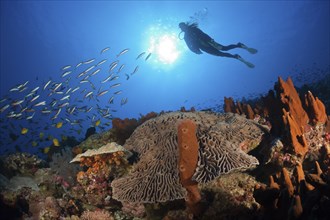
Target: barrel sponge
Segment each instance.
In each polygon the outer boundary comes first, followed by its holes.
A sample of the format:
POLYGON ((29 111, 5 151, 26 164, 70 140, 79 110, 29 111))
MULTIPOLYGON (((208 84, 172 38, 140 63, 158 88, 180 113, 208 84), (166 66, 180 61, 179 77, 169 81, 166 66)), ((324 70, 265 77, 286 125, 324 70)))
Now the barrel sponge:
POLYGON ((124 176, 112 182, 113 192, 113 198, 122 201, 149 203, 162 202, 179 199, 186 198, 187 192, 180 182, 179 167, 178 161, 179 156, 178 141, 177 137, 179 132, 177 130, 179 123, 186 119, 193 121, 196 125, 196 134, 199 146, 197 167, 192 178, 198 182, 207 182, 212 180, 222 174, 235 170, 244 170, 253 167, 258 163, 257 159, 247 154, 240 149, 241 143, 249 143, 261 140, 262 133, 267 132, 266 129, 255 122, 246 118, 232 113, 220 114, 205 112, 172 112, 170 113, 165 113, 155 118, 148 120, 137 128, 126 142, 124 146, 127 150, 134 151, 139 154, 139 161, 133 165, 132 170, 124 176))

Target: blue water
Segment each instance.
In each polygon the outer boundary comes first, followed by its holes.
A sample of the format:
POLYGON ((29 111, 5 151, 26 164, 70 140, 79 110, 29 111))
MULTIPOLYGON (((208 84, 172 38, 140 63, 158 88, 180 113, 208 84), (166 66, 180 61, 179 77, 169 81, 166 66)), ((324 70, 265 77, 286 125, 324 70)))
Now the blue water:
POLYGON ((329 30, 330 12, 330 1, 179 1, 128 1, 122 2, 106 1, 1 1, 1 54, 0 99, 7 99, 0 103, 0 108, 9 103, 10 107, 1 113, 1 152, 14 152, 16 144, 23 151, 38 152, 43 148, 52 145, 52 141, 40 141, 39 132, 61 139, 61 135, 71 135, 82 140, 87 128, 91 126, 100 118, 101 123, 97 128, 97 132, 111 127, 111 119, 102 117, 101 111, 109 110, 113 117, 138 117, 151 111, 155 112, 177 110, 181 107, 201 109, 222 105, 224 96, 238 98, 255 96, 265 93, 272 88, 278 76, 286 78, 309 69, 327 69, 330 64, 329 30), (245 59, 254 64, 256 68, 249 68, 238 60, 206 54, 197 55, 190 51, 182 39, 178 23, 197 21, 201 29, 221 44, 226 45, 241 42, 258 50, 258 54, 251 54, 240 48, 228 52, 240 54, 245 59), (69 105, 63 108, 56 119, 50 120, 58 112, 60 100, 65 94, 53 94, 49 96, 51 86, 43 90, 44 84, 51 79, 53 83, 63 83, 61 88, 64 93, 70 88, 81 87, 78 91, 70 94, 69 105), (89 78, 95 87, 94 89, 87 83, 81 84, 76 75, 104 59, 108 61, 100 66, 101 72, 89 78), (118 75, 119 79, 105 83, 101 83, 108 75, 109 65, 116 60, 120 61, 114 72, 118 70, 120 65, 125 65, 118 75), (9 112, 19 113, 23 108, 45 100, 46 106, 33 107, 35 114, 32 120, 25 119, 33 113, 24 111, 21 117, 8 118, 9 112), (175 50, 171 58, 178 56, 173 62, 163 59, 161 54, 172 45, 175 50), (40 87, 33 96, 40 95, 37 101, 29 103, 30 98, 24 98, 32 89, 40 87), (21 92, 8 92, 14 87, 29 80, 26 90, 21 92), (72 73, 63 78, 61 68, 70 64, 72 73), (24 99, 22 106, 12 107, 12 101, 24 99), (114 95, 114 104, 108 104, 109 98, 120 89, 122 94, 114 95), (75 67, 79 62, 95 59, 93 63, 75 67), (108 93, 96 99, 96 93, 108 89, 108 93), (157 50, 167 38, 171 40, 169 45, 157 50), (90 101, 83 96, 93 90, 93 97, 90 101), (9 138, 9 133, 16 134, 19 138, 15 141, 9 138), (52 113, 48 115, 39 112, 45 107, 52 113), (29 128, 28 134, 20 134, 22 127, 29 128), (53 126, 58 122, 64 122, 63 126, 58 129, 53 126), (129 47, 128 52, 118 57, 119 52, 129 47), (72 125, 68 121, 78 120, 79 125, 72 125), (114 83, 122 83, 118 87, 109 89, 114 83), (59 101, 54 107, 49 106, 53 100, 59 101), (110 47, 109 51, 99 54, 105 47, 110 47), (38 142, 38 146, 31 147, 32 140, 38 142), (136 60, 137 55, 146 52, 144 56, 136 60), (75 107, 74 114, 65 113, 75 107), (127 98, 128 102, 121 106, 121 101, 127 98), (151 52, 150 58, 145 62, 145 57, 151 52), (83 111, 90 107, 94 108, 89 112, 83 111), (137 65, 139 70, 131 75, 137 65))

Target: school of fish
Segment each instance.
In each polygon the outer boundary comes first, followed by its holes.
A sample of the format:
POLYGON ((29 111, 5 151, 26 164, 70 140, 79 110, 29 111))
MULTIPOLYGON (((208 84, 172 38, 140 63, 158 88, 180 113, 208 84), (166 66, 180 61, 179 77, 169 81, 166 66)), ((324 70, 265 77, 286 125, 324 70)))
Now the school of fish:
MULTIPOLYGON (((124 57, 131 49, 125 48, 118 53, 114 53, 115 60, 111 61, 107 58, 112 52, 110 47, 106 47, 100 51, 99 58, 93 58, 82 61, 74 65, 66 65, 61 68, 61 73, 57 76, 50 78, 34 88, 29 87, 30 80, 12 87, 5 96, 0 99, 0 131, 1 135, 0 146, 11 146, 9 145, 16 142, 15 151, 22 151, 21 146, 26 146, 39 147, 40 152, 47 153, 53 147, 60 147, 60 139, 51 135, 51 129, 63 129, 63 134, 59 135, 62 141, 66 140, 69 135, 74 136, 86 131, 86 125, 91 126, 98 127, 102 130, 111 125, 111 121, 113 114, 118 111, 114 107, 115 100, 119 99, 118 106, 124 106, 128 101, 128 97, 119 97, 124 91, 119 88, 125 81, 138 72, 140 65, 136 65, 130 70, 125 63, 121 63, 118 59, 124 57), (23 142, 19 142, 22 136, 24 138, 23 142), (48 136, 44 133, 49 132, 48 136)), ((143 52, 136 56, 135 61, 144 59, 145 62, 150 58, 151 53, 143 52)), ((13 149, 8 148, 7 152, 13 149)))

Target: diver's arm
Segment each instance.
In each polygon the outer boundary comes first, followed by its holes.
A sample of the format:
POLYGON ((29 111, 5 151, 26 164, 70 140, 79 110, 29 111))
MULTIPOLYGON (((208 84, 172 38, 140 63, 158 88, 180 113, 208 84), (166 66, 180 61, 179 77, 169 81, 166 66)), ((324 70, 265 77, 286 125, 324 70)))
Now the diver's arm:
POLYGON ((197 54, 202 54, 201 50, 199 48, 196 43, 196 41, 195 43, 192 39, 188 38, 185 37, 184 39, 186 43, 186 44, 191 51, 197 54))
POLYGON ((197 47, 196 47, 192 44, 187 44, 188 48, 193 52, 197 54, 202 54, 202 51, 197 47))

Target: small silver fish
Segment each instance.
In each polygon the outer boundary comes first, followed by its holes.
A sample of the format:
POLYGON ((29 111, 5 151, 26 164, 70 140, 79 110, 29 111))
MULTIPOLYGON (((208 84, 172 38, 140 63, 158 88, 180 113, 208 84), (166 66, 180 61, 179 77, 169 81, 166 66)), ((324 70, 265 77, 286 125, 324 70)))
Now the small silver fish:
POLYGON ((123 50, 116 56, 118 57, 128 52, 129 50, 129 48, 127 48, 123 50))
POLYGON ((122 98, 121 102, 121 106, 126 104, 128 102, 128 98, 122 98))
POLYGON ((122 83, 117 83, 112 85, 111 84, 110 88, 114 88, 120 86, 121 84, 122 83))
POLYGON ((78 86, 76 87, 70 92, 73 93, 81 88, 78 86))
POLYGON ((107 59, 103 59, 103 60, 96 64, 96 66, 102 65, 103 63, 107 62, 107 59))
POLYGON ((92 95, 93 93, 93 91, 89 92, 83 97, 86 98, 92 95))
POLYGON ((100 92, 96 95, 99 97, 107 93, 108 91, 109 90, 104 90, 100 92))
POLYGON ((55 91, 60 88, 62 84, 62 82, 58 84, 57 84, 53 91, 53 92, 57 92, 55 91))
POLYGON ((30 93, 26 95, 25 98, 27 98, 35 94, 36 93, 30 93))
POLYGON ((147 61, 149 59, 152 54, 153 53, 149 53, 147 57, 146 56, 145 61, 147 61))
POLYGON ((126 78, 127 81, 129 79, 129 75, 127 74, 125 74, 126 78))
POLYGON ((137 60, 143 56, 143 55, 147 53, 145 52, 143 52, 139 54, 136 58, 136 60, 137 60))
POLYGON ((19 92, 22 92, 26 90, 27 88, 28 87, 23 87, 19 89, 19 92))
POLYGON ((31 120, 33 117, 35 113, 35 111, 32 115, 27 117, 26 120, 31 120))
POLYGON ((82 66, 83 62, 78 63, 75 67, 76 68, 78 68, 81 64, 82 66))
POLYGON ((45 90, 51 82, 51 80, 50 80, 44 85, 43 90, 45 90))
POLYGON ((111 63, 109 67, 110 67, 109 71, 107 72, 110 72, 118 65, 119 61, 115 61, 111 63))
POLYGON ((8 104, 4 105, 4 106, 0 108, 0 113, 4 112, 4 111, 11 105, 8 104))
POLYGON ((84 80, 80 80, 80 83, 88 83, 90 81, 86 80, 82 79, 84 80))
POLYGON ((69 88, 65 93, 66 94, 68 94, 72 89, 73 88, 69 88))
POLYGON ((83 72, 87 72, 86 73, 88 72, 94 68, 95 68, 95 65, 94 65, 90 67, 83 72))
POLYGON ((71 95, 67 95, 63 97, 59 100, 62 101, 67 99, 68 101, 70 97, 70 96, 71 95))
POLYGON ((118 73, 120 73, 123 68, 124 68, 125 64, 122 64, 117 72, 118 73))
POLYGON ((110 47, 105 47, 107 48, 102 49, 100 53, 101 54, 102 54, 110 49, 110 47))
POLYGON ((63 73, 61 77, 63 78, 73 72, 71 71, 67 71, 63 73))
POLYGON ((93 108, 94 107, 89 107, 91 108, 86 109, 86 113, 90 112, 93 108))
POLYGON ((41 113, 45 114, 49 114, 53 111, 49 110, 45 109, 46 110, 41 110, 41 113))
POLYGON ((131 74, 132 75, 136 73, 138 71, 139 67, 140 66, 136 66, 134 70, 131 74))
POLYGON ((69 114, 73 114, 76 108, 75 105, 69 112, 69 114))
POLYGON ((120 77, 119 76, 115 76, 111 78, 110 81, 116 80, 120 77))
POLYGON ((89 64, 95 61, 95 58, 93 58, 89 60, 83 62, 83 64, 89 64))
POLYGON ((15 106, 19 105, 25 101, 23 100, 16 100, 18 101, 14 101, 10 104, 13 106, 15 106))
POLYGON ((114 92, 114 95, 117 95, 122 93, 122 90, 121 90, 114 92))
POLYGON ((108 102, 109 104, 113 104, 114 96, 112 96, 109 100, 108 102))
POLYGON ((29 82, 30 81, 26 81, 25 83, 20 86, 25 87, 29 82))
POLYGON ((95 75, 101 71, 101 69, 100 68, 96 69, 93 73, 91 73, 90 77, 91 76, 95 75))
POLYGON ((36 107, 39 106, 46 105, 46 101, 42 101, 38 103, 32 106, 36 107))
POLYGON ((67 65, 63 67, 62 68, 61 70, 63 71, 68 69, 71 68, 71 65, 67 65))
POLYGON ((39 98, 40 95, 38 95, 34 97, 29 101, 30 103, 34 101, 39 98))
POLYGON ((104 83, 108 81, 112 78, 113 74, 114 73, 110 74, 107 78, 100 82, 103 83, 104 83))
POLYGON ((61 104, 57 107, 62 108, 69 105, 69 102, 66 102, 61 104))
POLYGON ((32 92, 29 93, 35 93, 39 88, 39 86, 37 87, 30 91, 32 92))
POLYGON ((79 78, 84 75, 88 73, 84 71, 80 73, 77 77, 78 78, 79 78))
POLYGON ((57 118, 57 117, 60 113, 61 112, 61 108, 60 107, 54 117, 57 118))
POLYGON ((19 88, 15 87, 14 87, 9 90, 10 92, 19 91, 19 88))

